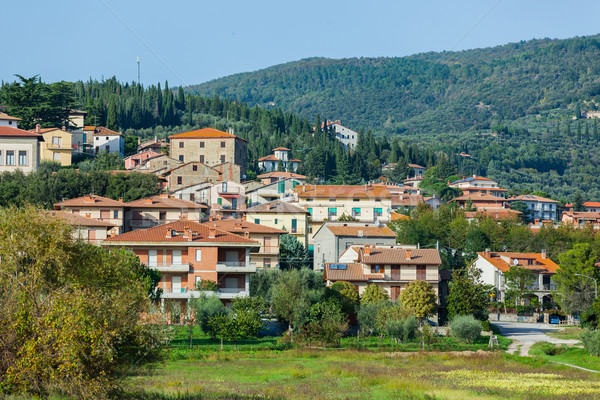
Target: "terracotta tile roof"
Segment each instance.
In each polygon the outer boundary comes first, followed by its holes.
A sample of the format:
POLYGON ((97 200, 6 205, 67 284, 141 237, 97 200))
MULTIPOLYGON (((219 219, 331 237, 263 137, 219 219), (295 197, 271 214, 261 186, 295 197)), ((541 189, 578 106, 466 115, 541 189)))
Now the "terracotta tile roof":
POLYGON ((257 224, 239 219, 225 219, 223 220, 216 220, 203 223, 205 225, 211 227, 215 227, 218 229, 231 233, 242 234, 247 231, 251 234, 254 233, 260 233, 283 234, 287 233, 286 231, 279 229, 257 224))
POLYGON ((8 115, 8 114, 1 112, 0 113, 0 120, 20 121, 22 120, 22 119, 8 115))
POLYGON ((362 185, 297 185, 295 189, 296 192, 300 198, 391 198, 391 194, 387 188, 383 186, 371 185, 372 186, 362 185))
POLYGON ((116 225, 106 221, 101 221, 97 219, 90 218, 69 212, 63 211, 56 210, 52 211, 48 211, 47 215, 65 220, 69 224, 74 226, 103 227, 111 228, 116 226, 116 225))
POLYGON ((95 127, 95 133, 92 135, 99 136, 122 136, 122 133, 114 131, 105 127, 104 127, 98 126, 100 127, 95 127))
POLYGON ((396 235, 391 229, 386 226, 382 227, 370 226, 346 225, 348 226, 333 224, 327 224, 326 226, 334 235, 339 236, 364 237, 396 237, 396 235))
POLYGON ((306 180, 306 176, 290 172, 278 171, 280 172, 274 171, 276 172, 271 172, 263 174, 257 176, 257 178, 262 179, 274 177, 281 178, 293 178, 306 180))
POLYGON ((559 266, 549 258, 542 258, 542 253, 528 253, 506 252, 491 252, 487 254, 484 252, 478 252, 478 256, 489 262, 501 271, 503 272, 507 272, 513 264, 516 259, 519 267, 543 272, 556 273, 559 266), (530 260, 534 265, 528 265, 530 260))
POLYGON ((298 159, 291 159, 288 161, 293 162, 297 162, 301 163, 302 161, 298 159))
POLYGON ((409 195, 392 195, 392 206, 416 206, 419 204, 424 202, 422 195, 409 195))
POLYGON ((465 217, 470 219, 478 216, 491 217, 497 219, 509 219, 516 218, 522 212, 518 211, 509 209, 492 209, 488 210, 469 211, 465 212, 465 217))
POLYGON ((568 213, 564 213, 562 214, 563 218, 568 217, 566 218, 577 220, 585 219, 586 220, 595 220, 600 219, 600 212, 587 212, 585 211, 581 212, 569 211, 568 213))
POLYGON ((367 281, 374 276, 364 275, 362 264, 357 263, 353 263, 343 264, 341 265, 346 265, 346 269, 331 269, 331 264, 339 265, 341 263, 325 263, 323 280, 338 281, 361 282, 367 281))
POLYGON ((471 200, 474 201, 490 201, 501 202, 501 203, 506 201, 506 199, 501 197, 495 196, 488 194, 481 194, 476 193, 472 194, 468 194, 460 196, 457 197, 449 201, 452 201, 450 202, 471 200))
MULTIPOLYGON (((189 165, 198 165, 207 169, 212 169, 217 172, 219 172, 218 170, 213 167, 208 166, 207 164, 201 163, 198 161, 189 161, 191 162, 184 163, 173 167, 164 171, 161 171, 160 175, 167 175, 178 169, 182 168, 189 165)), ((199 171, 195 171, 193 172, 198 172, 199 175, 199 171)))
POLYGON ((125 206, 133 208, 157 208, 180 209, 194 209, 209 208, 203 204, 198 204, 194 202, 175 198, 170 196, 157 195, 148 198, 136 200, 131 202, 125 203, 125 206))
POLYGON ((193 221, 182 220, 145 229, 136 230, 105 239, 104 243, 111 244, 118 244, 131 242, 142 243, 175 243, 179 242, 202 243, 230 243, 251 245, 258 246, 258 242, 246 238, 238 235, 232 234, 222 230, 216 229, 214 237, 210 237, 210 227, 193 221), (191 241, 184 232, 187 227, 191 233, 191 241), (169 229, 173 232, 170 238, 166 238, 169 229))
POLYGON ((550 199, 538 196, 532 195, 522 195, 518 196, 514 196, 507 199, 509 201, 534 201, 539 202, 554 203, 558 203, 557 201, 550 199))
POLYGON ((235 135, 225 132, 221 131, 211 128, 204 128, 202 129, 181 133, 169 136, 169 139, 205 139, 228 138, 237 138, 246 141, 245 139, 240 138, 235 135))
POLYGON ((508 192, 508 190, 506 189, 500 188, 496 188, 476 187, 472 187, 468 186, 470 187, 462 187, 461 190, 466 191, 489 191, 504 192, 508 192))
POLYGON ((392 248, 384 248, 370 247, 370 255, 366 255, 364 247, 360 249, 360 261, 365 264, 400 264, 437 265, 441 265, 441 259, 438 250, 434 249, 414 249, 392 248), (410 254, 410 259, 406 259, 409 252, 410 254))
POLYGON ((84 126, 84 130, 86 131, 95 130, 96 127, 94 126, 84 126))
POLYGON ((408 166, 411 168, 425 169, 426 168, 417 164, 413 164, 409 163, 408 166))
POLYGON ((54 204, 54 209, 67 206, 68 207, 110 207, 114 208, 116 207, 120 208, 125 206, 123 202, 100 196, 96 195, 89 195, 72 199, 64 200, 60 202, 54 204))
POLYGON ((267 156, 259 158, 258 161, 279 161, 279 159, 274 156, 276 155, 271 155, 273 154, 267 156))
MULTIPOLYGON (((596 207, 600 208, 600 202, 584 202, 584 207, 596 207)), ((570 203, 565 205, 566 208, 570 208, 574 206, 570 203)))
POLYGON ((406 215, 395 212, 391 212, 390 214, 391 218, 391 221, 404 220, 410 220, 410 217, 406 215))
POLYGON ((31 132, 16 128, 7 126, 0 126, 0 137, 23 137, 38 138, 38 140, 44 141, 43 136, 37 133, 31 132))
POLYGON ((279 147, 272 150, 273 151, 291 151, 290 149, 283 147, 279 147))
POLYGON ((307 210, 303 208, 285 201, 277 200, 258 205, 247 209, 245 213, 292 213, 296 214, 299 213, 306 214, 310 214, 307 210))

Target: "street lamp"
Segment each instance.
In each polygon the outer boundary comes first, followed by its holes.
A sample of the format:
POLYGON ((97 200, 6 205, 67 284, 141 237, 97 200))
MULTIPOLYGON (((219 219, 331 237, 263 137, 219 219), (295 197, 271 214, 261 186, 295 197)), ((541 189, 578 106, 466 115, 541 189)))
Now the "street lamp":
POLYGON ((598 296, 597 279, 594 278, 586 275, 580 274, 575 274, 573 275, 580 276, 591 279, 594 281, 595 285, 595 298, 599 297, 598 296))

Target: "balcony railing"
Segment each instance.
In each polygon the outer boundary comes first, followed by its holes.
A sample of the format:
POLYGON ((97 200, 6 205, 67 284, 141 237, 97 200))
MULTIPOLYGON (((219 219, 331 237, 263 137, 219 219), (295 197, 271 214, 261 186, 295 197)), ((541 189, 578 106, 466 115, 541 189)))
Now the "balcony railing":
POLYGON ((220 185, 217 189, 217 193, 220 194, 241 194, 241 188, 239 187, 231 186, 227 185, 227 186, 225 189, 221 186, 220 185))
POLYGON ((157 269, 158 271, 165 272, 189 272, 190 268, 190 264, 188 263, 176 263, 174 264, 167 264, 149 265, 150 268, 157 269))
POLYGON ((536 284, 534 285, 533 285, 528 288, 529 290, 538 291, 549 291, 556 290, 556 285, 554 284, 546 284, 540 285, 536 284))
POLYGON ((172 288, 163 288, 163 293, 170 293, 174 294, 187 293, 188 289, 186 288, 174 288, 170 287, 172 288))
POLYGON ((233 262, 219 261, 218 260, 216 268, 217 272, 248 272, 246 273, 256 272, 256 263, 237 262, 233 262))

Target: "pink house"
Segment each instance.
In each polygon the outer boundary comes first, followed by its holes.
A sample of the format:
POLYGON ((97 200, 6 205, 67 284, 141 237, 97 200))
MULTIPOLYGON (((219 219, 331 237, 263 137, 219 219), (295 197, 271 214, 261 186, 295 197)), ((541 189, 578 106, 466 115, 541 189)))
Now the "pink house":
POLYGON ((125 164, 125 168, 128 170, 135 169, 140 165, 141 165, 143 161, 147 160, 149 158, 160 155, 161 154, 153 150, 149 149, 125 158, 124 160, 125 164))

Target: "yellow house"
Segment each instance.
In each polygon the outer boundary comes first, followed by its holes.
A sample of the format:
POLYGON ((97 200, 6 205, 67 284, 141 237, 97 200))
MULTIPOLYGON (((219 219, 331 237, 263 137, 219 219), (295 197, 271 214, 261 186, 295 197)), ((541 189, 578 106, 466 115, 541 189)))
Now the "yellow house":
POLYGON ((72 153, 73 147, 72 138, 72 134, 64 129, 56 128, 43 128, 45 129, 36 128, 35 132, 43 135, 44 139, 44 143, 42 143, 41 160, 47 160, 59 162, 63 166, 68 166, 72 164, 72 153))
POLYGON ((297 238, 303 245, 306 249, 308 241, 308 223, 309 213, 306 209, 282 200, 277 200, 267 203, 258 205, 247 209, 245 214, 248 221, 265 226, 285 230, 291 235, 297 238))

